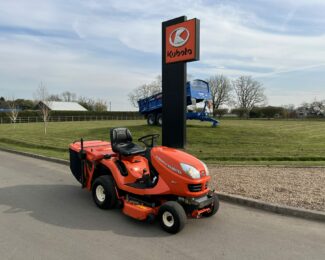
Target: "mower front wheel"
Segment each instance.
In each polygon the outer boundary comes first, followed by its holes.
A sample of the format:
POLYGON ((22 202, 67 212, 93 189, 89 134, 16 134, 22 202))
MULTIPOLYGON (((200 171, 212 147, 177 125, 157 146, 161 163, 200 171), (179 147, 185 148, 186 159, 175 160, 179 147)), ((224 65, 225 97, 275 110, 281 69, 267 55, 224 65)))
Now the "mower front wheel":
POLYGON ((178 203, 174 201, 168 201, 161 206, 158 213, 160 224, 162 228, 163 229, 167 232, 173 234, 177 233, 183 229, 187 221, 187 217, 185 212, 182 206, 178 203))
POLYGON ((109 209, 114 208, 117 202, 117 197, 114 182, 111 176, 107 175, 105 175, 97 178, 94 182, 92 186, 92 193, 93 199, 95 203, 99 208, 104 209, 109 209))

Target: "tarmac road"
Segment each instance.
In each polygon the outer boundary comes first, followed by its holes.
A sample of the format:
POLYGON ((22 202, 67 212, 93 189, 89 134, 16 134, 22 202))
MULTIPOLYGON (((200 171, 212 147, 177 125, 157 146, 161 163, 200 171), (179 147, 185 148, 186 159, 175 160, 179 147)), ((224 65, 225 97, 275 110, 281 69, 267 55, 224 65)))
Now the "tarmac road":
POLYGON ((120 210, 103 211, 95 207, 89 192, 81 190, 78 184, 66 166, 12 154, 0 152, 0 259, 157 259, 299 259, 325 259, 325 224, 318 222, 283 216, 225 203, 221 204, 220 210, 214 217, 196 220, 189 220, 183 231, 175 235, 170 235, 161 230, 158 224, 149 224, 140 222, 123 215, 120 210))

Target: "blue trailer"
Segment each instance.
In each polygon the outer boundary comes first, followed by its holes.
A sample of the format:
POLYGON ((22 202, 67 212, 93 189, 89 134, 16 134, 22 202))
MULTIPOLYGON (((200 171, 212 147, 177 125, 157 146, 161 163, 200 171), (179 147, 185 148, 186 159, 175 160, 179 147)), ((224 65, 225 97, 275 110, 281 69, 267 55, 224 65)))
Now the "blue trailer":
MULTIPOLYGON (((187 82, 186 88, 187 94, 187 105, 194 105, 197 103, 204 102, 204 106, 201 112, 195 112, 188 109, 187 114, 187 119, 192 120, 196 120, 212 122, 213 127, 217 126, 219 123, 218 121, 208 116, 207 107, 209 101, 211 98, 209 84, 205 81, 197 79, 192 81, 187 82)), ((162 93, 159 93, 143 99, 138 100, 139 112, 145 116, 147 120, 148 125, 157 125, 161 126, 163 122, 162 121, 162 93)))

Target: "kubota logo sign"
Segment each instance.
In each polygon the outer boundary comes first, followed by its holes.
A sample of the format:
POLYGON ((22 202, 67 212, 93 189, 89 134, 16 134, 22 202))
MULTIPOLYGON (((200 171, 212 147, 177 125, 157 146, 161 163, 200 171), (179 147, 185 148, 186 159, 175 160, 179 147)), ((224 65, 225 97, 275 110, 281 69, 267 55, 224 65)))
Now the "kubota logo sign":
POLYGON ((188 40, 190 35, 189 31, 185 28, 183 27, 179 27, 172 32, 169 37, 169 41, 172 46, 177 47, 183 46, 188 40))
POLYGON ((198 40, 199 42, 198 36, 199 22, 197 19, 193 19, 184 22, 166 27, 165 37, 166 41, 165 43, 166 45, 166 63, 170 63, 184 61, 191 61, 199 59, 198 46, 198 40))

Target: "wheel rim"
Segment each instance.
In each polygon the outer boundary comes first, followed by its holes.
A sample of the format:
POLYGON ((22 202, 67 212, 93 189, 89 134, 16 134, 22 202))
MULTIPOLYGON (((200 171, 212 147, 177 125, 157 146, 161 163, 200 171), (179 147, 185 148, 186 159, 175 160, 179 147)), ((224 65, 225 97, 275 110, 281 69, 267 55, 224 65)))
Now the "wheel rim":
POLYGON ((98 185, 96 188, 96 196, 99 202, 104 202, 106 197, 105 191, 103 186, 102 185, 98 185))
POLYGON ((174 224, 174 218, 172 214, 170 212, 166 211, 167 212, 164 212, 162 216, 162 220, 165 226, 170 227, 172 227, 174 224))
POLYGON ((150 117, 149 120, 149 124, 152 124, 150 125, 154 124, 154 120, 153 117, 150 117))

